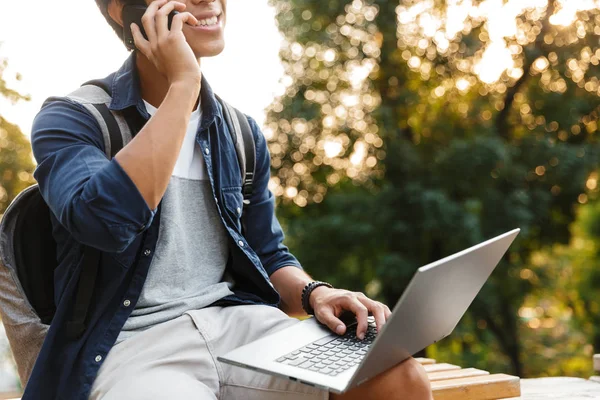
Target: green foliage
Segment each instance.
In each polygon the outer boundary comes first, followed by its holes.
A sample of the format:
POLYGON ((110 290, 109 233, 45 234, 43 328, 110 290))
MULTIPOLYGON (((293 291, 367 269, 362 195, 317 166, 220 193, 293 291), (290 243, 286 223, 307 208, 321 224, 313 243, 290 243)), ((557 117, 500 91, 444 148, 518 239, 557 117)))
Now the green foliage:
MULTIPOLYGON (((0 114, 0 217, 12 199, 22 190, 33 183, 33 176, 34 164, 30 144, 17 125, 10 123, 0 114)), ((7 60, 0 58, 0 95, 10 100, 14 103, 20 100, 24 100, 28 101, 30 97, 22 95, 7 87, 6 82, 3 78, 3 74, 8 64, 7 60)), ((16 79, 21 79, 18 75, 16 79)))
POLYGON ((600 349, 600 305, 596 293, 600 283, 600 272, 597 267, 597 261, 600 255, 599 242, 596 229, 600 223, 600 203, 596 201, 578 208, 575 221, 571 226, 571 238, 568 244, 557 245, 534 252, 528 269, 524 271, 523 277, 535 284, 538 290, 527 296, 519 312, 523 324, 521 330, 524 347, 529 350, 529 358, 525 368, 527 372, 542 375, 563 375, 574 374, 585 377, 593 374, 591 356, 600 349), (542 371, 534 369, 539 365, 547 365, 546 369, 542 371))
MULTIPOLYGON (((583 10, 565 26, 559 25, 563 3, 550 1, 545 6, 524 6, 514 12, 515 33, 502 37, 501 44, 509 50, 513 63, 491 78, 488 50, 499 44, 486 16, 476 12, 465 13, 454 30, 446 22, 453 11, 445 2, 340 0, 318 2, 270 0, 277 10, 277 21, 289 44, 281 49, 288 90, 270 106, 265 133, 270 142, 274 174, 272 188, 280 200, 278 212, 288 231, 290 246, 311 273, 345 287, 364 292, 394 305, 417 267, 519 226, 522 232, 451 338, 427 350, 452 361, 528 376, 565 372, 561 368, 550 370, 541 358, 530 357, 531 351, 554 343, 551 336, 544 345, 531 340, 532 325, 517 313, 527 304, 540 299, 554 277, 532 272, 532 256, 540 250, 570 243, 577 206, 597 197, 597 184, 592 184, 600 155, 597 141, 600 50, 596 38, 600 31, 600 12, 596 9, 583 10)), ((599 282, 590 278, 585 293, 591 293, 599 282)), ((578 337, 596 341, 592 333, 578 337)), ((579 374, 586 368, 572 367, 579 374)), ((600 232, 594 225, 589 232, 600 232)), ((563 350, 574 348, 570 342, 563 350)))

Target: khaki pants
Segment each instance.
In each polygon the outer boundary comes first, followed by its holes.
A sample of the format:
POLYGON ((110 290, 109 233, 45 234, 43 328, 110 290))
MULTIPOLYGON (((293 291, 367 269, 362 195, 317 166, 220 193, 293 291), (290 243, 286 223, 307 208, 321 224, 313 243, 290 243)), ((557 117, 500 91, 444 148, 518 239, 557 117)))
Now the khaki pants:
POLYGON ((247 306, 213 307, 190 311, 178 318, 156 326, 118 344, 111 349, 99 371, 98 376, 92 388, 90 400, 205 399, 220 399, 224 400, 245 399, 251 400, 300 399, 329 399, 328 392, 298 383, 218 362, 216 356, 298 322, 278 309, 260 304, 247 306))

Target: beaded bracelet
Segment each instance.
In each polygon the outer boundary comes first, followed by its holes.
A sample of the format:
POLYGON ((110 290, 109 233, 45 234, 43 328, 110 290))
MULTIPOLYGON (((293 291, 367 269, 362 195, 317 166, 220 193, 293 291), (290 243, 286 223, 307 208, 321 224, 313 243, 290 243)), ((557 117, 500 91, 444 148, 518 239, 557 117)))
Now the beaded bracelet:
POLYGON ((329 288, 333 288, 333 286, 326 282, 318 281, 314 281, 307 284, 303 289, 301 298, 302 306, 305 312, 309 315, 314 315, 314 311, 309 302, 310 296, 313 290, 320 286, 324 286, 329 288))

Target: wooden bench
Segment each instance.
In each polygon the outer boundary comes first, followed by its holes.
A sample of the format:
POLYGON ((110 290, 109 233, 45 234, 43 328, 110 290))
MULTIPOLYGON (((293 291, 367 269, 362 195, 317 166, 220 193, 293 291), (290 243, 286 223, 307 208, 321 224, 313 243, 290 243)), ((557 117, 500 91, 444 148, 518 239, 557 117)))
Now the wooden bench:
MULTIPOLYGON (((430 379, 435 400, 499 400, 503 399, 520 400, 577 400, 600 399, 600 376, 593 377, 588 380, 582 378, 560 377, 528 379, 521 379, 517 377, 501 374, 490 374, 486 371, 473 368, 462 368, 455 365, 444 363, 437 363, 431 359, 417 359, 424 367, 430 379)), ((600 354, 594 356, 594 370, 600 375, 600 354)))
POLYGON ((491 374, 487 371, 474 368, 461 368, 460 366, 444 363, 436 363, 434 359, 418 358, 417 359, 425 369, 431 382, 432 389, 435 400, 493 400, 513 398, 517 398, 521 394, 520 383, 520 378, 504 374, 491 374))

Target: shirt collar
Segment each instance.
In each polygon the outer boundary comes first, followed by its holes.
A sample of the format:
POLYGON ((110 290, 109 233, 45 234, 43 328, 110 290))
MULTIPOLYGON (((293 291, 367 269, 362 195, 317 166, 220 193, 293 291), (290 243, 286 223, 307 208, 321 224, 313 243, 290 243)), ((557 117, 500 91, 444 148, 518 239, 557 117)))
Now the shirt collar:
MULTIPOLYGON (((146 119, 150 118, 142 99, 140 87, 140 80, 135 61, 135 52, 132 52, 120 68, 114 75, 111 89, 112 93, 112 100, 109 109, 121 111, 129 107, 135 106, 139 113, 146 119)), ((221 124, 223 117, 221 109, 218 104, 214 93, 211 88, 203 73, 202 76, 200 96, 200 105, 202 113, 199 129, 206 130, 216 118, 221 124)))

